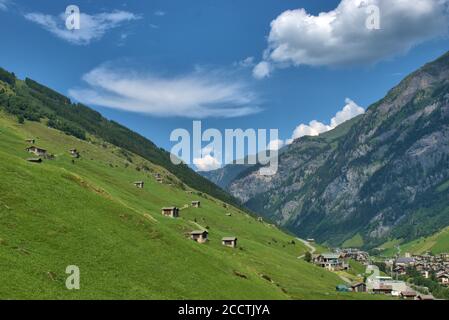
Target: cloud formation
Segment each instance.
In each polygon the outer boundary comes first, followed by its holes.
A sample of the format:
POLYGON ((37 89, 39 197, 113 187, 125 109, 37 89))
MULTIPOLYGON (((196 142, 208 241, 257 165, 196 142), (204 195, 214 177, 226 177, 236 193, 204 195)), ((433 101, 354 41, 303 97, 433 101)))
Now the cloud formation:
POLYGON ((56 16, 40 13, 29 13, 24 16, 26 19, 39 25, 46 30, 63 40, 76 45, 87 45, 93 41, 101 39, 107 31, 118 27, 127 22, 140 19, 140 17, 130 12, 124 11, 114 11, 91 15, 80 12, 80 29, 76 30, 68 30, 66 26, 66 17, 65 13, 56 16))
POLYGON ((269 76, 271 72, 272 67, 270 63, 266 61, 262 61, 255 66, 253 70, 253 76, 257 79, 262 79, 269 76))
POLYGON ((197 158, 193 159, 193 164, 197 167, 198 171, 210 171, 218 169, 222 166, 221 165, 220 161, 209 154, 210 155, 206 155, 201 158, 197 158))
POLYGON ((204 172, 215 170, 220 168, 222 164, 221 165, 221 160, 216 157, 213 149, 210 145, 208 146, 207 146, 201 150, 201 158, 195 158, 193 159, 193 163, 197 168, 198 171, 206 171, 204 172))
POLYGON ((304 65, 315 66, 336 66, 373 63, 407 52, 413 46, 435 37, 447 34, 449 23, 449 0, 414 0, 412 4, 409 0, 341 0, 340 4, 333 10, 315 15, 309 14, 305 9, 289 10, 284 12, 271 22, 271 28, 268 39, 268 47, 264 53, 264 60, 254 68, 254 77, 263 78, 269 76, 272 68, 304 65), (367 28, 367 22, 373 18, 373 5, 379 9, 380 29, 367 28))
POLYGON ((283 140, 277 139, 270 141, 270 142, 267 147, 267 150, 280 150, 285 144, 283 140))
POLYGON ((0 0, 0 10, 6 11, 8 8, 9 0, 0 0))
POLYGON ((358 106, 355 102, 348 98, 347 97, 345 101, 346 105, 330 120, 329 126, 323 123, 316 120, 311 121, 308 125, 306 124, 301 124, 297 126, 293 133, 292 138, 287 140, 286 143, 289 144, 295 140, 301 137, 306 136, 317 136, 323 133, 331 130, 335 128, 341 124, 365 112, 364 108, 358 106))
POLYGON ((189 74, 170 77, 164 77, 153 74, 145 74, 126 69, 120 69, 107 65, 103 65, 84 75, 83 79, 89 86, 89 88, 68 90, 71 97, 83 103, 156 116, 174 116, 201 119, 201 118, 214 117, 232 118, 256 113, 262 110, 257 105, 257 98, 244 82, 226 75, 220 72, 208 71, 199 69, 189 74))
POLYGON ((235 66, 239 66, 243 68, 253 67, 255 65, 254 60, 256 59, 252 56, 246 58, 245 59, 234 64, 235 66))

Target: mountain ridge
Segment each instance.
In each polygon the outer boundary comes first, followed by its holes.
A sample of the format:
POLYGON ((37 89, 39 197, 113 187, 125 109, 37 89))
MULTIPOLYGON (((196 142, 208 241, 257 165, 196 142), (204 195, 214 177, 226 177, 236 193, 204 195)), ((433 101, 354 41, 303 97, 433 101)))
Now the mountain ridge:
POLYGON ((360 233, 363 237, 364 246, 370 248, 380 244, 390 237, 409 240, 436 232, 441 227, 449 225, 449 199, 436 189, 449 180, 448 160, 449 156, 449 52, 413 72, 387 93, 385 97, 372 105, 353 123, 346 124, 347 129, 333 140, 327 139, 326 135, 332 135, 333 131, 316 137, 304 137, 294 141, 280 157, 278 173, 272 177, 262 177, 250 169, 245 174, 232 181, 227 189, 250 209, 303 237, 312 237, 332 245, 339 245, 360 233))

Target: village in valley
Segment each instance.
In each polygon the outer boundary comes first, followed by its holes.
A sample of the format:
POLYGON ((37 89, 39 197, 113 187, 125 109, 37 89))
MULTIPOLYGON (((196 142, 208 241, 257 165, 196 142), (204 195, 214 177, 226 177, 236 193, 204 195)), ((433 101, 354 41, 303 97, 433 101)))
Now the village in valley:
MULTIPOLYGON (((412 300, 428 300, 447 299, 447 296, 436 298, 431 289, 444 290, 446 295, 449 290, 449 253, 435 255, 428 253, 421 255, 413 255, 406 252, 403 257, 398 254, 395 258, 384 258, 380 256, 372 256, 367 252, 353 248, 335 249, 331 252, 315 254, 309 254, 309 262, 338 274, 344 283, 335 287, 338 292, 355 292, 387 295, 393 298, 412 300), (365 269, 364 273, 357 273, 352 270, 354 263, 365 269), (432 288, 427 287, 422 284, 431 284, 432 288)), ((308 238, 308 242, 312 247, 315 241, 308 238)))

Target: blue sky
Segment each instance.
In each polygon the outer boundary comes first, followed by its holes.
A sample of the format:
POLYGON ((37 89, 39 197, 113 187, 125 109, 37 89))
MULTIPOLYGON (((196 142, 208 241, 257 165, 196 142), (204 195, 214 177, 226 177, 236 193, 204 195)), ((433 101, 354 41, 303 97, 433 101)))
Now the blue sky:
POLYGON ((284 143, 296 132, 296 136, 315 130, 326 130, 331 127, 331 119, 346 105, 357 111, 358 106, 365 108, 379 99, 408 73, 449 50, 447 1, 427 0, 366 0, 380 7, 381 30, 365 30, 359 0, 241 0, 187 1, 175 0, 153 1, 62 1, 42 0, 38 1, 0 0, 0 28, 2 36, 0 51, 0 65, 22 77, 30 77, 94 108, 109 118, 117 121, 146 136, 160 146, 170 149, 173 144, 168 139, 174 128, 192 128, 192 120, 201 119, 205 128, 256 128, 277 128, 284 143), (82 36, 64 30, 62 15, 69 4, 80 7, 82 36), (321 126, 308 125, 315 119, 321 126), (259 66, 269 67, 261 73, 259 66))

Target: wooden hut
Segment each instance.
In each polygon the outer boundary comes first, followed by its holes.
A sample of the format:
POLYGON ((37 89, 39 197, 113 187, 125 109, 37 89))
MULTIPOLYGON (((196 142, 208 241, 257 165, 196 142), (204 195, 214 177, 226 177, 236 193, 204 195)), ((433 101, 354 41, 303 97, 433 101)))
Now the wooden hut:
POLYGON ((223 238, 222 239, 222 243, 223 245, 228 247, 235 248, 237 247, 237 238, 235 237, 225 237, 223 238))
POLYGON ((401 294, 400 293, 402 299, 409 300, 414 300, 417 295, 418 294, 414 291, 411 290, 407 291, 402 291, 401 294))
POLYGON ((80 156, 80 154, 77 149, 70 149, 69 152, 71 156, 75 158, 79 158, 80 156))
POLYGON ((200 208, 201 204, 200 201, 192 201, 191 203, 192 207, 196 208, 200 208))
POLYGON ((196 231, 192 231, 190 234, 191 239, 199 243, 204 243, 208 241, 208 231, 204 231, 198 230, 196 231))
POLYGON ((361 282, 359 283, 354 284, 350 287, 352 287, 352 291, 355 292, 367 292, 367 287, 365 283, 361 282))
POLYGON ((133 183, 137 188, 142 189, 144 188, 144 182, 142 181, 137 181, 133 183))
POLYGON ((34 146, 33 146, 26 148, 26 150, 27 152, 35 154, 37 156, 46 156, 47 154, 47 150, 34 146))
POLYGON ((162 215, 173 218, 175 218, 179 217, 179 208, 175 207, 164 207, 166 208, 162 208, 162 215))

